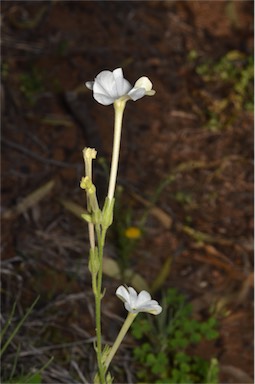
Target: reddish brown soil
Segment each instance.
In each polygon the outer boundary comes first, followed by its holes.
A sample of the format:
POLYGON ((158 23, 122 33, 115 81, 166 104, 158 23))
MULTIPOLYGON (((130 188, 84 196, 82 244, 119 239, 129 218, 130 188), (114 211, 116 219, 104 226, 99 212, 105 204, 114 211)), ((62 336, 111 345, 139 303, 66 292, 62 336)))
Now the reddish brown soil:
MULTIPOLYGON (((39 293, 40 301, 21 337, 21 364, 29 368, 42 366, 53 353, 55 362, 45 370, 44 382, 70 382, 71 375, 77 375, 76 361, 89 381, 94 368, 92 341, 94 335, 93 302, 87 265, 88 239, 86 225, 61 205, 61 199, 68 199, 84 207, 85 201, 79 182, 83 174, 82 148, 95 145, 99 155, 109 164, 111 152, 113 108, 100 105, 93 100, 91 92, 84 87, 85 81, 92 80, 101 70, 122 67, 126 78, 133 83, 144 74, 152 80, 156 95, 127 105, 125 113, 118 183, 124 187, 123 200, 134 212, 133 226, 146 208, 141 201, 134 198, 134 193, 147 200, 151 199, 162 182, 174 174, 175 178, 165 188, 155 204, 161 209, 159 218, 149 214, 145 227, 145 233, 129 265, 151 285, 167 259, 171 258, 171 269, 161 288, 178 287, 193 303, 195 317, 203 318, 209 309, 216 308, 220 326, 220 339, 214 344, 202 343, 197 352, 203 356, 219 358, 222 383, 236 383, 253 382, 253 173, 253 114, 242 109, 223 119, 225 125, 219 131, 207 128, 206 106, 209 98, 221 98, 221 88, 209 88, 196 73, 195 64, 188 59, 190 51, 196 51, 201 60, 216 61, 228 52, 236 50, 248 55, 253 53, 252 1, 70 1, 38 2, 2 1, 2 172, 2 271, 3 288, 2 310, 5 321, 16 299, 20 317, 39 293), (20 213, 14 211, 18 203, 52 179, 55 185, 44 197, 20 213), (33 85, 30 101, 24 96, 24 74, 40 78, 39 85, 33 85), (171 220, 171 228, 167 227, 162 217, 162 210, 171 220), (69 343, 58 349, 54 349, 54 344, 69 343), (33 347, 40 351, 33 356, 33 347), (198 231, 209 236, 201 238, 198 231)), ((122 315, 122 306, 111 296, 120 282, 106 276, 104 281, 107 291, 104 303, 104 326, 106 340, 112 341, 121 323, 117 315, 122 315)), ((132 383, 132 364, 117 357, 114 376, 132 383)), ((101 167, 96 165, 96 173, 99 195, 104 197, 106 181, 101 167)), ((108 257, 117 258, 116 240, 113 235, 109 239, 106 250, 108 257)), ((131 339, 123 345, 122 356, 128 359, 131 339)))

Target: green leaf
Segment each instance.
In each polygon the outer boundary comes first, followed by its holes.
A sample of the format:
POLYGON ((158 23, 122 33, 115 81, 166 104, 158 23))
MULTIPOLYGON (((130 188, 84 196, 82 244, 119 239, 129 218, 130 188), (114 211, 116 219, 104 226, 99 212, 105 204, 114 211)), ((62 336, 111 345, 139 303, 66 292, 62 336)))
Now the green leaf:
POLYGON ((167 369, 169 364, 168 359, 168 358, 164 352, 160 352, 159 354, 155 355, 152 353, 151 353, 147 355, 146 363, 148 367, 150 367, 152 373, 158 376, 160 375, 162 377, 167 376, 167 369))
POLYGON ((30 374, 26 376, 22 376, 16 377, 12 380, 7 383, 2 383, 5 384, 41 384, 42 380, 42 376, 40 372, 36 372, 35 374, 30 374))
POLYGON ((152 333, 151 332, 152 327, 151 325, 147 319, 141 319, 139 322, 138 320, 132 324, 131 330, 133 337, 137 339, 137 340, 141 339, 144 335, 152 333))
POLYGON ((193 333, 192 335, 191 333, 190 341, 195 344, 199 343, 201 341, 202 337, 199 333, 193 333))
POLYGON ((190 361, 190 356, 185 353, 181 352, 177 352, 179 353, 176 353, 174 361, 175 364, 184 363, 189 363, 190 361))
POLYGON ((29 378, 26 382, 26 384, 40 384, 42 379, 42 375, 39 373, 37 373, 35 374, 29 378))
POLYGON ((207 340, 213 340, 219 337, 219 332, 216 330, 210 330, 206 336, 207 340))

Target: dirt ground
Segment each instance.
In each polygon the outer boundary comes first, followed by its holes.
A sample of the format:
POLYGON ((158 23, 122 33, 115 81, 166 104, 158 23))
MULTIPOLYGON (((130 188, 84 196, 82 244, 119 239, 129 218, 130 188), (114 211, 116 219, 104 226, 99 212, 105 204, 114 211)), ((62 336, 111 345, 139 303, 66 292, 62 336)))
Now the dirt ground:
MULTIPOLYGON (((6 322, 15 300, 17 304, 15 319, 19 320, 39 294, 40 298, 33 312, 13 341, 3 360, 3 377, 9 372, 18 344, 20 348, 17 369, 40 367, 54 354, 54 361, 43 373, 44 383, 70 383, 75 375, 81 378, 81 371, 89 383, 95 366, 93 347, 94 334, 93 303, 88 266, 88 238, 86 224, 76 216, 69 202, 85 207, 85 197, 78 184, 84 173, 82 150, 85 146, 96 147, 99 159, 94 168, 99 196, 103 200, 106 188, 105 168, 111 159, 113 108, 98 104, 84 84, 103 70, 122 67, 125 76, 132 84, 143 74, 151 79, 157 95, 128 103, 125 111, 118 182, 122 189, 122 206, 132 211, 132 225, 136 225, 151 200, 157 209, 150 209, 142 238, 128 261, 128 266, 151 286, 162 273, 162 266, 172 265, 161 280, 156 295, 159 301, 162 290, 174 286, 187 296, 194 309, 194 316, 202 318, 213 309, 219 320, 220 338, 213 344, 202 343, 197 351, 204 357, 216 357, 220 362, 220 383, 253 383, 253 110, 248 107, 247 94, 234 89, 235 83, 223 82, 221 75, 212 75, 202 66, 209 63, 213 69, 223 57, 232 56, 238 71, 253 54, 253 1, 2 1, 2 67, 1 72, 2 136, 1 148, 2 160, 2 323, 6 322)), ((103 306, 103 327, 106 341, 113 341, 125 312, 113 294, 120 282, 106 273, 103 284, 107 289, 103 306)), ((114 374, 117 381, 132 383, 135 379, 129 353, 134 341, 129 337, 116 357, 114 374)), ((118 243, 113 231, 106 245, 107 258, 118 260, 118 243)), ((234 75, 235 81, 239 81, 239 75, 234 75)))

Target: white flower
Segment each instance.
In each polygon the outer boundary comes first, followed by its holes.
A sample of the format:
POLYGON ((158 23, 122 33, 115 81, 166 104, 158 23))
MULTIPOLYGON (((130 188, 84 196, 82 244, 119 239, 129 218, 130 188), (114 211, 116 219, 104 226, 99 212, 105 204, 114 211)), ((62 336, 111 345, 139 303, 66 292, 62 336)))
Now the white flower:
POLYGON ((93 95, 96 101, 104 105, 108 105, 112 104, 116 100, 122 98, 126 100, 133 99, 131 100, 135 101, 139 99, 146 95, 150 96, 155 94, 155 92, 152 88, 152 84, 150 80, 146 77, 142 77, 135 83, 134 88, 123 76, 123 72, 121 68, 117 68, 112 72, 108 70, 105 70, 101 72, 96 76, 95 81, 90 82, 86 82, 86 87, 93 91, 93 95))
POLYGON ((137 294, 134 288, 121 286, 116 290, 116 294, 124 303, 126 310, 132 313, 136 314, 140 312, 145 312, 156 315, 162 312, 162 308, 156 300, 151 300, 151 296, 148 292, 144 290, 137 294))

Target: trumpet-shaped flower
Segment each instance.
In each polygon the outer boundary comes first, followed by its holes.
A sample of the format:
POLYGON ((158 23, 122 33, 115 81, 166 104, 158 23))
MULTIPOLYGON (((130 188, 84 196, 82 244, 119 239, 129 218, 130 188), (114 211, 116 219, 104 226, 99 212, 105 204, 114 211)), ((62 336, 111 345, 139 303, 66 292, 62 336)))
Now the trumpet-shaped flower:
POLYGON ((145 312, 156 315, 161 313, 162 308, 156 300, 152 300, 150 295, 146 290, 142 290, 138 295, 134 288, 121 286, 116 290, 117 297, 121 299, 124 303, 126 310, 132 313, 137 314, 140 312, 145 312))
POLYGON ((112 71, 106 70, 99 73, 96 77, 94 81, 86 82, 86 87, 93 91, 93 95, 96 101, 98 101, 100 104, 107 105, 113 104, 115 100, 121 99, 126 101, 130 99, 135 101, 141 98, 146 95, 150 96, 155 94, 155 92, 152 88, 152 84, 150 80, 146 77, 142 77, 135 83, 134 88, 123 76, 123 72, 121 68, 118 68, 112 71))

